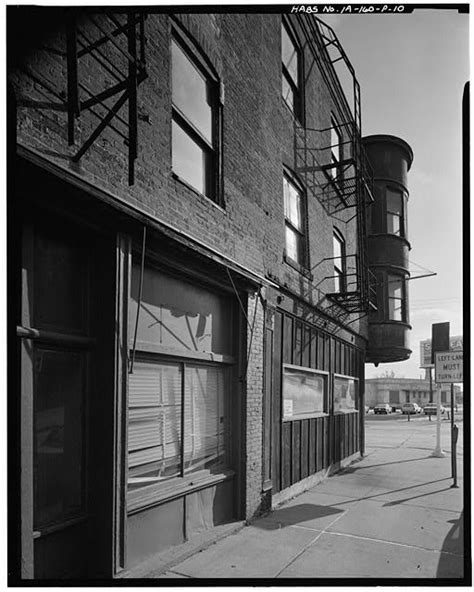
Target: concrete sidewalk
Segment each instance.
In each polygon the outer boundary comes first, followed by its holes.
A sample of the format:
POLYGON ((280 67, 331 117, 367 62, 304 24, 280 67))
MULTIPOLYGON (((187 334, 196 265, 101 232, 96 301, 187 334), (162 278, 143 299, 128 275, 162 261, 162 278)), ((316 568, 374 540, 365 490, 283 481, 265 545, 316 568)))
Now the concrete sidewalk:
POLYGON ((442 446, 447 453, 445 458, 430 457, 435 443, 435 423, 421 417, 408 422, 366 422, 368 450, 365 457, 323 482, 279 507, 269 515, 252 523, 161 573, 152 571, 146 576, 152 578, 374 578, 462 578, 464 574, 462 448, 462 420, 458 448, 458 489, 452 488, 449 436, 449 425, 443 421, 442 446))

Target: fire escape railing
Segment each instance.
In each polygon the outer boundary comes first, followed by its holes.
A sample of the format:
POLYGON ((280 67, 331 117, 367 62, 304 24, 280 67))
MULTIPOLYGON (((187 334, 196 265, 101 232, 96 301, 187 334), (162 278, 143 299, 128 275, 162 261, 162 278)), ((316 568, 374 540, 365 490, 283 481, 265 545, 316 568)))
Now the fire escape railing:
POLYGON ((67 29, 67 91, 68 137, 69 145, 74 145, 76 140, 76 122, 85 111, 89 112, 99 121, 96 127, 78 150, 72 157, 73 162, 78 162, 107 127, 112 129, 124 142, 128 149, 128 181, 131 186, 134 182, 134 166, 138 151, 138 115, 137 94, 138 86, 147 78, 145 48, 146 44, 145 29, 145 15, 128 12, 124 14, 113 14, 106 10, 98 9, 94 11, 71 9, 68 16, 67 29), (94 75, 94 90, 87 84, 90 74, 84 75, 81 71, 81 64, 87 72, 86 59, 93 60, 98 68, 94 75), (113 84, 96 89, 99 80, 114 79, 113 84), (127 115, 123 112, 128 105, 127 115))
POLYGON ((356 253, 346 255, 346 259, 352 262, 351 272, 347 275, 343 290, 338 292, 326 292, 326 297, 331 301, 330 309, 340 308, 338 315, 358 312, 363 313, 376 308, 375 278, 368 268, 367 241, 367 208, 373 201, 372 187, 373 176, 362 145, 361 132, 361 109, 360 88, 354 70, 332 28, 316 17, 302 17, 301 22, 306 41, 326 80, 343 120, 328 128, 314 129, 295 124, 295 168, 304 180, 309 192, 316 197, 331 216, 349 208, 355 208, 357 235, 356 253), (334 65, 338 60, 343 60, 352 78, 353 92, 353 112, 348 103, 334 65), (343 153, 341 160, 333 162, 330 151, 336 147, 327 142, 334 127, 339 128, 343 141, 338 144, 343 153))

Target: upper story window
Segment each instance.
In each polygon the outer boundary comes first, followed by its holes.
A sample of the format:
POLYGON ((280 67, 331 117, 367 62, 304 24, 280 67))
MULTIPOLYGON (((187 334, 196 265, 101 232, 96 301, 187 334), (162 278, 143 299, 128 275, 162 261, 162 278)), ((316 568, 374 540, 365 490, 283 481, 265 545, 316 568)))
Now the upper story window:
POLYGON ((336 177, 340 177, 340 171, 338 166, 342 159, 342 134, 336 121, 333 117, 331 120, 331 164, 334 165, 330 169, 331 176, 335 179, 336 177))
POLYGON ((286 23, 282 21, 282 91, 283 97, 288 106, 296 117, 301 120, 302 111, 301 74, 301 69, 302 63, 301 52, 297 44, 286 23))
POLYGON ((403 237, 407 236, 406 235, 405 220, 403 204, 403 192, 387 187, 386 192, 386 215, 387 233, 403 237))
POLYGON ((284 174, 283 181, 284 204, 285 220, 286 244, 286 256, 302 266, 306 266, 306 240, 305 205, 303 197, 303 192, 284 174))
POLYGON ((387 274, 388 300, 388 316, 389 320, 406 322, 405 290, 405 281, 403 277, 392 274, 387 274))
POLYGON ((219 185, 218 173, 219 167, 219 148, 218 144, 219 132, 219 116, 218 83, 203 63, 178 36, 174 35, 171 44, 172 78, 172 168, 175 174, 201 193, 214 201, 218 201, 219 185))
POLYGON ((336 292, 344 292, 346 283, 346 249, 344 237, 342 235, 336 228, 333 234, 334 267, 335 289, 336 292))

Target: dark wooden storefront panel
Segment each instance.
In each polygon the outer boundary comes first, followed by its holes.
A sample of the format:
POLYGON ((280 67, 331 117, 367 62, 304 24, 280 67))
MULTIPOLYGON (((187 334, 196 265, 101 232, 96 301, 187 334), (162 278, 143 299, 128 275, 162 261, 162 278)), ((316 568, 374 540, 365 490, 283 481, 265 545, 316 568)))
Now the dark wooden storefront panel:
POLYGON ((309 422, 309 474, 314 474, 317 470, 316 465, 317 467, 316 449, 317 451, 316 440, 316 424, 317 420, 312 418, 309 422))
POLYGON ((309 420, 303 420, 301 423, 301 452, 300 457, 301 461, 300 463, 301 479, 307 477, 309 473, 309 420))
POLYGON ((282 335, 283 343, 283 358, 282 362, 288 364, 293 364, 293 352, 294 348, 293 343, 293 319, 285 315, 283 318, 283 337, 282 335))
POLYGON ((293 356, 293 362, 295 365, 302 366, 302 338, 303 328, 300 322, 294 321, 294 333, 293 356))
POLYGON ((301 421, 291 421, 292 431, 292 449, 291 453, 292 459, 292 484, 300 480, 301 480, 300 450, 301 442, 301 421))
POLYGON ((360 359, 356 347, 323 332, 303 321, 277 310, 274 319, 274 326, 272 364, 273 381, 272 396, 272 487, 274 493, 281 491, 309 476, 329 467, 332 463, 340 461, 355 453, 359 447, 359 413, 343 413, 333 414, 332 405, 333 374, 358 377, 359 363, 360 359), (329 415, 320 417, 282 422, 282 364, 291 364, 330 373, 328 388, 329 392, 329 415))
POLYGON ((281 454, 282 458, 281 475, 281 489, 284 489, 290 486, 292 482, 293 465, 292 460, 292 422, 285 422, 282 426, 282 450, 281 454))
POLYGON ((303 335, 302 356, 301 365, 304 367, 311 367, 311 354, 310 350, 311 344, 311 330, 307 327, 303 327, 303 335))

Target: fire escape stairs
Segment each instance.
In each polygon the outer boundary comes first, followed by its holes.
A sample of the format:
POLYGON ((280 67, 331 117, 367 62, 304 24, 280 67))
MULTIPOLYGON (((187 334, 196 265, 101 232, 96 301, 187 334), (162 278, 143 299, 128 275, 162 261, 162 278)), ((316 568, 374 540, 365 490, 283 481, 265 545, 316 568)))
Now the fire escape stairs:
POLYGON ((372 174, 362 145, 361 134, 361 111, 360 88, 352 66, 332 29, 315 16, 303 22, 306 39, 324 75, 334 90, 336 102, 343 117, 343 122, 324 129, 304 127, 295 121, 294 139, 295 168, 305 182, 309 195, 313 195, 321 204, 330 217, 354 207, 355 212, 351 219, 356 219, 357 235, 355 253, 346 254, 345 259, 352 262, 351 270, 345 276, 342 289, 334 291, 334 276, 327 276, 313 288, 324 294, 319 303, 326 313, 340 323, 346 323, 352 315, 359 313, 363 316, 376 309, 375 278, 368 268, 367 243, 367 209, 374 200, 372 192, 372 174), (344 61, 351 75, 353 86, 353 106, 351 111, 334 67, 335 62, 344 61), (339 161, 334 158, 331 151, 336 147, 327 141, 335 127, 344 139, 338 146, 343 153, 339 161), (324 291, 325 286, 333 291, 324 291))

